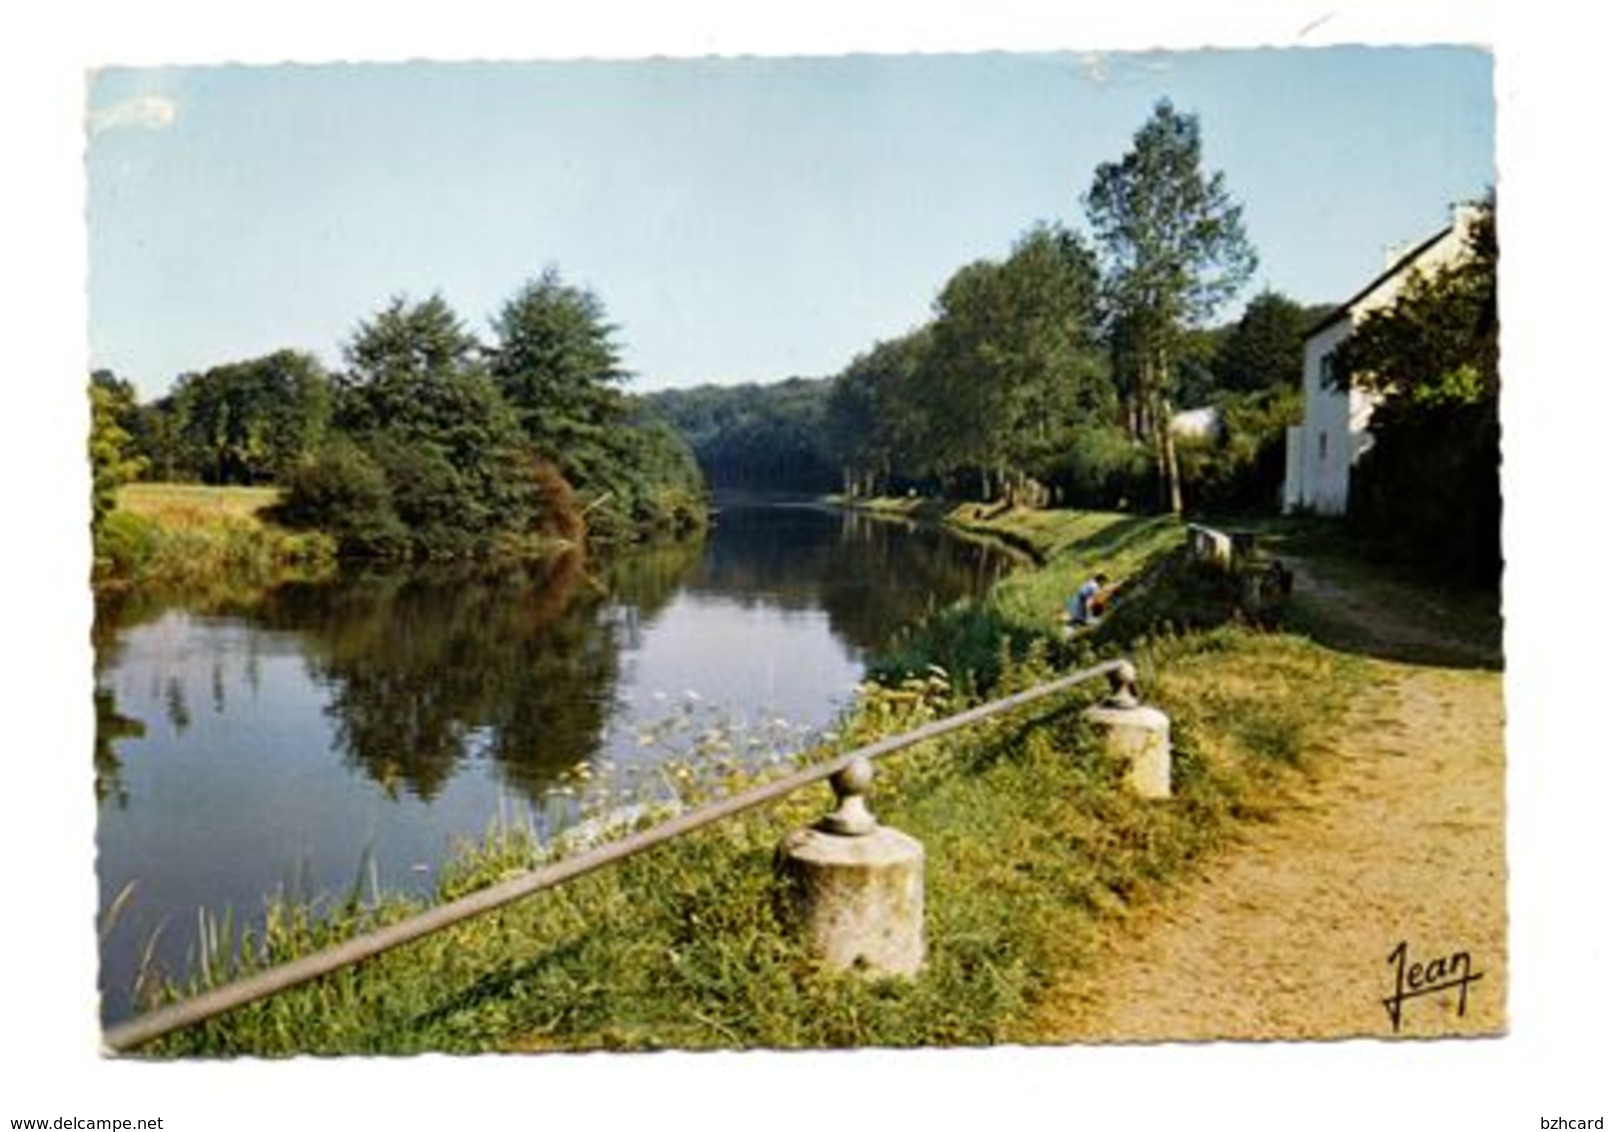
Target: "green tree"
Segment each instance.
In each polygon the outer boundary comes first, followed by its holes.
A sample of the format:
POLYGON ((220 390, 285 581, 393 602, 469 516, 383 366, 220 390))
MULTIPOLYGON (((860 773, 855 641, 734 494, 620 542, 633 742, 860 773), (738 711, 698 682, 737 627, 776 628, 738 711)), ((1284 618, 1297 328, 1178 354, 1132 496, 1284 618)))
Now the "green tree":
POLYGON ((1286 469, 1286 430, 1303 418, 1303 396, 1298 388, 1286 387, 1244 392, 1219 391, 1211 401, 1219 414, 1219 427, 1213 436, 1182 439, 1179 453, 1184 495, 1191 507, 1241 511, 1270 509, 1278 499, 1286 469))
POLYGON ((923 438, 934 428, 928 417, 930 408, 919 384, 925 370, 931 335, 927 326, 900 338, 879 343, 856 358, 833 380, 825 407, 825 427, 828 446, 842 469, 842 488, 848 496, 869 496, 892 490, 899 480, 913 481, 924 476, 923 438))
POLYGON ((1113 397, 1097 344, 1098 274, 1093 254, 1076 235, 1045 224, 1020 237, 1007 261, 972 263, 953 275, 939 297, 929 360, 930 390, 941 410, 930 417, 938 427, 939 463, 953 471, 971 467, 982 475, 982 492, 988 497, 1024 489, 1032 475, 1043 474, 1067 439, 1068 428, 1077 420, 1097 421, 1113 413, 1113 397))
POLYGON ((704 520, 704 483, 687 445, 652 412, 618 388, 627 376, 603 303, 591 290, 565 283, 557 269, 551 266, 512 297, 492 321, 497 342, 489 351, 491 375, 512 407, 535 450, 558 469, 566 481, 583 499, 590 538, 619 542, 656 529, 682 529, 704 520))
POLYGON ((1217 385, 1224 390, 1244 392, 1283 388, 1298 388, 1302 380, 1304 339, 1313 319, 1309 309, 1279 293, 1268 289, 1255 296, 1221 341, 1214 355, 1212 369, 1217 385))
POLYGON ((819 492, 832 490, 836 482, 835 463, 825 437, 825 417, 830 380, 795 377, 765 385, 707 386, 654 393, 644 399, 682 435, 693 450, 706 480, 715 487, 788 492, 819 492))
POLYGON ((557 269, 550 267, 507 302, 492 322, 498 340, 490 352, 492 376, 509 402, 514 406, 525 431, 541 454, 557 463, 574 486, 587 490, 589 478, 597 478, 607 434, 622 424, 627 408, 617 388, 626 376, 613 338, 616 328, 607 321, 603 304, 591 291, 564 283, 557 269))
POLYGON ((91 378, 89 385, 91 416, 88 450, 92 473, 92 530, 98 532, 104 519, 115 506, 118 487, 139 476, 146 462, 132 451, 132 435, 124 423, 136 407, 133 387, 107 371, 97 371, 91 378))
POLYGON ((337 424, 352 435, 394 426, 436 433, 446 407, 438 402, 454 400, 452 388, 460 377, 487 378, 480 362, 480 346, 441 296, 435 294, 416 304, 396 295, 373 319, 360 325, 343 349, 348 368, 332 378, 337 392, 337 424))
POLYGON ((1178 113, 1168 100, 1157 103, 1151 117, 1134 136, 1132 149, 1118 162, 1100 164, 1084 202, 1102 257, 1117 359, 1124 363, 1130 423, 1135 435, 1149 439, 1154 448, 1164 503, 1175 513, 1182 505, 1174 442, 1170 428, 1173 361, 1185 330, 1204 322, 1245 284, 1256 266, 1256 255, 1245 236, 1240 205, 1233 203, 1220 172, 1207 175, 1202 168, 1202 147, 1197 116, 1178 113))
POLYGON ((281 479, 300 457, 319 443, 329 422, 331 401, 329 382, 317 360, 307 353, 283 350, 264 357, 212 367, 203 373, 182 375, 164 408, 170 417, 180 459, 188 473, 212 484, 250 484, 272 482, 281 479))
POLYGON ((139 406, 128 425, 136 451, 147 461, 146 475, 155 480, 168 482, 200 478, 199 463, 186 448, 180 434, 180 423, 174 394, 170 392, 147 404, 139 406))
POLYGON ((1222 387, 1214 369, 1216 359, 1226 339, 1232 331, 1232 326, 1223 326, 1190 328, 1184 332, 1181 343, 1173 358, 1174 370, 1168 379, 1175 403, 1183 408, 1203 406, 1211 402, 1222 387))
POLYGON ((683 437, 642 399, 630 400, 626 426, 612 434, 611 441, 624 514, 632 524, 633 532, 656 531, 683 532, 704 524, 706 512, 706 484, 694 453, 683 437))
POLYGON ((439 295, 414 305, 397 297, 371 321, 361 324, 345 349, 349 370, 337 376, 336 422, 357 453, 342 445, 328 446, 294 476, 283 513, 290 518, 338 532, 345 553, 444 558, 484 552, 500 539, 529 537, 543 528, 534 456, 514 414, 487 373, 478 344, 439 295))
POLYGON ((1476 205, 1466 233, 1466 253, 1453 264, 1431 272, 1413 274, 1390 305, 1370 312, 1335 353, 1335 383, 1367 388, 1384 398, 1386 404, 1478 404, 1499 394, 1498 329, 1496 299, 1498 256, 1493 195, 1476 205))
POLYGON ((285 480, 286 498, 275 508, 275 517, 290 526, 318 526, 335 539, 342 553, 350 557, 373 558, 408 557, 411 537, 394 507, 386 473, 358 444, 344 434, 335 434, 294 468, 285 480))

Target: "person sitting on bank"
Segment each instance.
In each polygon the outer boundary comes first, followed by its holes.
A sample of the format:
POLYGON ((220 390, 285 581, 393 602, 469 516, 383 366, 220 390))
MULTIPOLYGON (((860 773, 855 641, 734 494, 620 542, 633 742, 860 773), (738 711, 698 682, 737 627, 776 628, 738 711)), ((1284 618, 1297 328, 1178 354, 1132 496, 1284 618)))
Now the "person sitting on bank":
POLYGON ((1067 620, 1071 626, 1094 625, 1102 615, 1108 595, 1108 576, 1101 571, 1082 584, 1066 605, 1067 620))

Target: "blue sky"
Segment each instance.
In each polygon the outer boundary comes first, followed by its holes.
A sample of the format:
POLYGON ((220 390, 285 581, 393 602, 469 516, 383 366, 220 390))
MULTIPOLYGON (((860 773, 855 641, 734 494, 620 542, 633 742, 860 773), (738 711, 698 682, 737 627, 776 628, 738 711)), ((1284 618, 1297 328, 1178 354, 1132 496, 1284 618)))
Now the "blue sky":
POLYGON ((355 64, 102 69, 87 88, 91 359, 155 396, 179 373, 295 346, 339 366, 342 342, 393 295, 441 293, 478 334, 502 302, 550 263, 603 299, 637 388, 829 375, 876 341, 922 323, 947 276, 971 259, 1004 256, 1015 237, 1039 219, 1083 226, 1080 198, 1099 162, 1119 158, 1159 97, 1201 117, 1207 167, 1224 171, 1262 261, 1250 291, 1269 285, 1307 303, 1342 299, 1379 269, 1386 246, 1419 238, 1444 224, 1451 202, 1478 194, 1495 180, 1492 56, 1476 47, 1330 47, 1135 53, 991 53, 571 62, 355 64))

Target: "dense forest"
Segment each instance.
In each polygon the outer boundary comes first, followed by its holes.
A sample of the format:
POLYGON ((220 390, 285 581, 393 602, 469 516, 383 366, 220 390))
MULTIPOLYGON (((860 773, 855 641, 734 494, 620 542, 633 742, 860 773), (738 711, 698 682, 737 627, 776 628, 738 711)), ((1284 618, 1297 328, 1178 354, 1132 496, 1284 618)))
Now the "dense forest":
POLYGON ((834 490, 840 485, 836 459, 826 434, 826 411, 831 390, 830 379, 791 378, 777 383, 715 386, 660 391, 646 395, 648 404, 681 433, 692 449, 707 480, 717 490, 748 490, 802 494, 823 494, 834 490))
POLYGON ((597 297, 549 269, 510 298, 492 322, 493 340, 478 340, 439 295, 415 303, 399 296, 358 327, 343 348, 344 368, 328 373, 312 354, 289 349, 180 376, 165 395, 142 405, 130 384, 105 371, 91 375, 93 460, 97 527, 110 509, 117 484, 140 478, 219 485, 277 485, 284 491, 273 517, 290 527, 326 530, 345 557, 441 559, 583 539, 618 541, 701 523, 705 512, 705 485, 687 444, 644 400, 627 395, 613 330, 597 297))
MULTIPOLYGON (((799 494, 946 491, 965 497, 977 495, 981 485, 967 477, 946 478, 930 473, 919 459, 881 461, 877 439, 883 434, 893 455, 900 451, 896 437, 904 412, 911 423, 925 407, 896 401, 901 383, 889 377, 907 372, 917 393, 929 392, 917 377, 920 350, 928 345, 924 330, 912 338, 878 345, 829 378, 792 378, 776 383, 661 390, 643 399, 688 441, 712 489, 769 491, 799 494)), ((1212 436, 1183 440, 1184 479, 1194 500, 1244 496, 1247 502, 1272 502, 1281 476, 1281 429, 1298 420, 1303 334, 1332 309, 1330 305, 1302 305, 1268 289, 1255 297, 1238 320, 1194 331, 1171 379, 1185 408, 1213 408, 1221 427, 1212 436)), ((1128 495, 1144 501, 1152 475, 1144 452, 1127 439, 1117 419, 1071 423, 1066 457, 1072 470, 1108 451, 1126 470, 1107 481, 1092 476, 1085 489, 1049 475, 1064 502, 1109 506, 1128 495)), ((1089 361, 1102 373, 1107 362, 1101 350, 1089 361)))

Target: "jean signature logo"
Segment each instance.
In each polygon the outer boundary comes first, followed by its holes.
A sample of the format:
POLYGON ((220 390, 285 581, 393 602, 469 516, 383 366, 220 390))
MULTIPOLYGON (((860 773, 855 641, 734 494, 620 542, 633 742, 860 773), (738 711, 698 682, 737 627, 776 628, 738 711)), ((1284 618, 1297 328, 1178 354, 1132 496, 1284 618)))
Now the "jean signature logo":
POLYGON ((1389 953, 1387 961, 1395 970, 1394 992, 1382 1000, 1395 1032, 1399 1032, 1405 1003, 1411 999, 1453 989, 1458 992, 1457 1016, 1465 1016, 1470 986, 1484 976, 1473 970, 1469 952, 1458 951, 1426 961, 1411 961, 1408 941, 1403 940, 1389 953))

